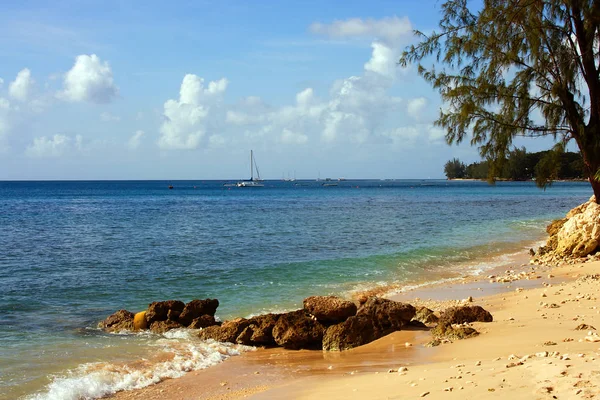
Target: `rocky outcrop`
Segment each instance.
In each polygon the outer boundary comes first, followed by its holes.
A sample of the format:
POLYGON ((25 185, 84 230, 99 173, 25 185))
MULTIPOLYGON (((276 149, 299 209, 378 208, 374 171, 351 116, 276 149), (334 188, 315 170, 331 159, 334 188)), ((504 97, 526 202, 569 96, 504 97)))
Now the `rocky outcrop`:
POLYGON ((315 317, 321 324, 334 324, 345 321, 348 318, 355 315, 357 311, 357 307, 353 302, 345 300, 335 296, 312 296, 305 299, 303 303, 304 308, 307 312, 315 317))
POLYGON ((186 304, 179 316, 179 322, 186 326, 192 323, 192 321, 204 315, 214 316, 219 305, 219 301, 216 299, 209 299, 201 300, 195 299, 186 304))
POLYGON ((416 308, 416 312, 415 315, 411 321, 417 321, 425 325, 436 323, 438 322, 438 318, 431 309, 429 309, 426 307, 421 306, 416 308))
POLYGON ((273 334, 273 330, 281 314, 266 314, 258 316, 249 319, 249 324, 238 337, 237 343, 255 346, 275 346, 276 344, 273 334))
POLYGON ((461 324, 475 322, 493 322, 493 316, 487 311, 480 306, 458 306, 454 307, 451 307, 442 312, 437 325, 461 324))
POLYGON ((322 340, 325 329, 323 325, 314 319, 304 310, 298 310, 296 311, 280 315, 272 330, 273 339, 277 345, 289 349, 320 349, 322 346, 322 340))
POLYGON ((442 340, 450 341, 466 339, 472 337, 479 335, 479 332, 473 328, 467 325, 451 325, 439 324, 431 330, 434 340, 428 343, 429 346, 436 346, 441 344, 442 340))
POLYGON ((134 314, 126 310, 122 309, 123 310, 119 310, 102 321, 98 325, 99 328, 104 330, 108 332, 116 332, 126 330, 134 330, 134 314))
POLYGON ((415 316, 416 310, 412 305, 378 297, 371 297, 361 306, 356 315, 366 316, 370 317, 374 322, 375 327, 382 332, 391 332, 402 328, 415 316))
POLYGON ((589 201, 574 208, 567 213, 566 218, 554 221, 546 228, 549 238, 545 246, 540 247, 533 257, 533 262, 550 262, 583 258, 598 251, 600 246, 600 205, 596 203, 596 199, 593 195, 589 201))
POLYGON ((155 333, 160 334, 161 334, 173 329, 181 328, 184 326, 179 323, 179 322, 172 320, 166 320, 162 321, 156 321, 151 323, 150 326, 150 330, 155 333))
POLYGON ((323 340, 323 349, 340 351, 349 349, 363 345, 403 328, 412 320, 415 315, 416 311, 412 305, 376 297, 371 297, 361 306, 356 315, 339 324, 330 326, 325 333, 323 340))
POLYGON ((99 327, 108 332, 127 330, 144 330, 149 329, 156 333, 163 333, 171 329, 186 327, 193 329, 199 329, 218 324, 214 317, 214 315, 219 304, 218 300, 214 299, 206 299, 204 300, 193 300, 187 304, 177 300, 160 301, 149 304, 148 309, 134 315, 126 310, 120 310, 103 321, 99 323, 99 327))
POLYGON ((328 327, 323 337, 322 346, 324 350, 335 351, 343 351, 369 343, 381 337, 375 327, 372 319, 364 315, 358 315, 349 318, 344 322, 328 327))
POLYGON ((219 326, 210 326, 204 329, 199 332, 199 338, 204 340, 211 339, 218 341, 235 343, 256 346, 275 346, 276 344, 273 334, 273 329, 280 315, 276 314, 266 314, 248 319, 240 318, 225 322, 219 326))
MULTIPOLYGON (((268 314, 247 318, 239 318, 221 323, 216 321, 214 315, 219 304, 216 299, 194 300, 186 304, 180 301, 173 300, 151 303, 146 311, 134 314, 125 310, 120 310, 103 321, 98 325, 107 332, 148 328, 153 332, 161 334, 172 329, 181 328, 199 329, 198 335, 200 339, 235 343, 254 346, 279 346, 289 349, 307 349, 346 350, 363 345, 404 328, 409 324, 433 324, 437 318, 433 311, 424 307, 416 309, 412 305, 377 297, 367 297, 358 309, 354 303, 332 296, 314 296, 305 299, 303 309, 281 314, 268 314)), ((490 322, 493 318, 490 313, 478 306, 451 307, 441 314, 438 324, 433 331, 435 336, 444 340, 469 337, 478 333, 466 324, 476 321, 490 322)))
POLYGON ((217 321, 215 320, 214 316, 208 315, 203 315, 199 317, 194 319, 193 319, 191 323, 187 326, 190 329, 199 329, 204 328, 215 325, 218 325, 217 321))
POLYGON ((201 330, 199 333, 199 338, 205 340, 211 339, 222 342, 237 343, 237 338, 249 324, 249 320, 242 318, 237 318, 237 319, 226 321, 221 325, 210 326, 201 330))
POLYGON ((493 316, 486 310, 479 306, 458 306, 456 307, 451 307, 442 312, 438 322, 437 326, 432 329, 431 332, 435 339, 429 345, 436 345, 441 343, 441 339, 448 340, 459 340, 475 336, 480 333, 467 324, 473 322, 493 322, 493 316))
POLYGON ((149 325, 156 321, 177 320, 179 316, 185 307, 185 303, 177 300, 170 300, 166 301, 154 302, 149 304, 148 308, 146 312, 146 320, 149 325))

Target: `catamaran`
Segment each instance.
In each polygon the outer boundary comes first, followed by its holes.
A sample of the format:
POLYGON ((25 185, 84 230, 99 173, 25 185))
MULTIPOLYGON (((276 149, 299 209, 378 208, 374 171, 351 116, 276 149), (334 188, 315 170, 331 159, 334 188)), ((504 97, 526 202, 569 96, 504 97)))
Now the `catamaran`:
POLYGON ((253 152, 251 149, 250 154, 250 162, 251 176, 250 180, 245 180, 237 182, 236 187, 265 187, 260 177, 259 171, 253 156, 253 152), (254 177, 254 168, 256 170, 257 178, 254 177))

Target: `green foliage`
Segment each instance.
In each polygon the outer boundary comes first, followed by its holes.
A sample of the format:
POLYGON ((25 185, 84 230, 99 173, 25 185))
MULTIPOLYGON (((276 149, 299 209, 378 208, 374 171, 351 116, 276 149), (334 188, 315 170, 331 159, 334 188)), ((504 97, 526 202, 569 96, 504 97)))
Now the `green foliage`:
MULTIPOLYGON (((510 150, 504 163, 504 167, 500 174, 494 176, 494 179, 510 180, 514 181, 541 180, 548 182, 559 179, 582 179, 585 177, 582 158, 579 153, 568 152, 564 152, 557 149, 533 153, 527 153, 525 148, 510 150)), ((456 176, 460 178, 481 179, 489 179, 489 162, 485 160, 481 162, 475 162, 465 166, 459 159, 454 158, 446 163, 444 170, 448 179, 452 179, 448 173, 448 165, 462 165, 464 168, 464 176, 456 176)))
POLYGON ((461 162, 456 158, 450 160, 445 164, 444 171, 447 178, 450 179, 464 178, 465 176, 466 168, 465 164, 461 162))
MULTIPOLYGON (((575 140, 583 158, 582 164, 596 194, 600 199, 600 183, 595 178, 600 176, 600 77, 598 65, 600 61, 600 0, 484 0, 482 9, 477 12, 471 11, 466 0, 448 0, 443 5, 439 31, 427 35, 418 31, 421 42, 406 49, 400 60, 401 66, 416 62, 420 74, 438 90, 445 104, 435 124, 446 129, 446 139, 449 144, 459 143, 468 138, 472 145, 478 146, 482 157, 488 161, 488 176, 494 177, 503 173, 506 168, 514 173, 516 165, 505 165, 504 161, 509 157, 516 136, 534 137, 551 135, 562 147, 571 140, 575 140), (439 65, 428 67, 424 65, 433 56, 439 65)), ((549 154, 540 166, 536 178, 539 185, 545 186, 555 174, 559 158, 549 154)), ((516 159, 524 155, 514 154, 515 162, 522 163, 516 159)))

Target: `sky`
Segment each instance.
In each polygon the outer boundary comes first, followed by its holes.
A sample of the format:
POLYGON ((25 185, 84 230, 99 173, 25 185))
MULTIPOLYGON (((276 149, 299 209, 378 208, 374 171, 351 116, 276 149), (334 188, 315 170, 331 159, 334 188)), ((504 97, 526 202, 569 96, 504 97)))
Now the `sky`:
MULTIPOLYGON (((448 146, 442 129, 432 125, 443 105, 437 93, 418 75, 415 67, 402 68, 396 64, 403 49, 416 41, 413 30, 432 32, 439 22, 441 0, 348 1, 166 1, 64 0, 48 1, 3 0, 0 6, 0 180, 91 179, 240 179, 250 177, 249 150, 253 149, 263 179, 277 179, 294 176, 299 179, 324 178, 443 178, 443 165, 454 156, 467 163, 479 160, 477 149, 466 144, 448 146)), ((549 148, 548 141, 520 141, 530 152, 549 148)))

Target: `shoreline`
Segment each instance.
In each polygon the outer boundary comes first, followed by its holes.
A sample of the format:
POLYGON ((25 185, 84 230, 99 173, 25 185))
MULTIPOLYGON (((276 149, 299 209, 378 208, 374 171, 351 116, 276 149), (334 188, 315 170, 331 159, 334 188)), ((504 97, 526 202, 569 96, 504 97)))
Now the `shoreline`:
MULTIPOLYGON (((473 338, 433 348, 423 347, 431 338, 429 332, 411 328, 397 332, 363 346, 343 352, 297 351, 278 349, 260 349, 231 358, 220 364, 204 370, 193 371, 180 378, 172 379, 138 390, 120 392, 110 397, 118 400, 143 399, 200 399, 277 398, 277 392, 289 398, 288 389, 295 394, 290 398, 301 398, 305 385, 327 386, 339 379, 368 374, 379 375, 389 369, 407 365, 411 368, 440 363, 448 349, 458 344, 457 348, 467 345, 480 338, 473 338)), ((572 281, 568 273, 556 272, 575 267, 567 265, 559 267, 530 265, 528 256, 524 252, 511 260, 510 267, 504 264, 485 271, 485 275, 460 277, 449 282, 426 284, 407 291, 386 296, 390 299, 428 307, 438 312, 450 306, 460 304, 462 299, 473 297, 476 304, 490 310, 496 319, 495 312, 504 308, 507 296, 513 296, 517 287, 520 293, 547 289, 543 286, 549 282, 554 285, 572 281), (500 276, 508 270, 513 271, 512 275, 517 277, 520 272, 522 279, 512 282, 490 282, 488 276, 500 276), (531 278, 523 279, 528 272, 531 278), (548 279, 550 272, 556 276, 548 279)), ((489 331, 488 324, 476 323, 475 328, 485 337, 489 331)))

